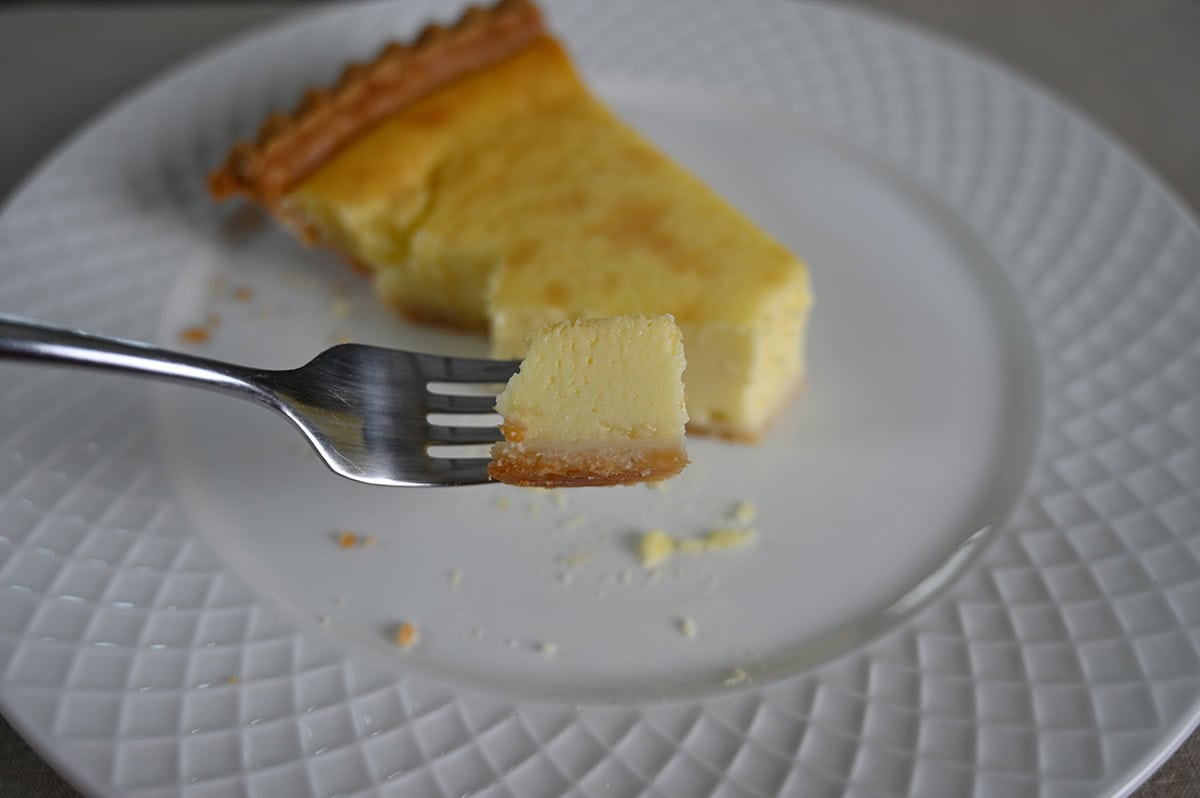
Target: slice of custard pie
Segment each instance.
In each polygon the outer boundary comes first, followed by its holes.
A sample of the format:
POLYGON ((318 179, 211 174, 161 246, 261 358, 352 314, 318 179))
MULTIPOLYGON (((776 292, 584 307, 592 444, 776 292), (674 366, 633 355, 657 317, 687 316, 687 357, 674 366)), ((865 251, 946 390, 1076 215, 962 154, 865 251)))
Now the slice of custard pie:
POLYGON ((255 142, 237 144, 209 183, 217 199, 239 194, 264 206, 306 240, 333 247, 373 275, 380 297, 410 318, 489 331, 494 357, 523 356, 528 335, 547 324, 573 319, 672 314, 684 336, 688 363, 685 381, 691 429, 739 439, 756 440, 804 379, 803 340, 811 298, 806 267, 779 243, 613 115, 584 85, 560 44, 545 30, 539 10, 527 0, 504 0, 491 9, 471 9, 450 28, 430 26, 409 45, 390 44, 373 62, 348 67, 335 87, 309 91, 295 113, 270 117, 255 142))
POLYGON ((685 426, 688 420, 682 378, 686 361, 680 330, 669 315, 649 317, 634 316, 561 322, 534 332, 519 371, 496 400, 505 441, 494 445, 488 474, 495 480, 525 486, 564 487, 627 484, 666 479, 686 467, 685 426))

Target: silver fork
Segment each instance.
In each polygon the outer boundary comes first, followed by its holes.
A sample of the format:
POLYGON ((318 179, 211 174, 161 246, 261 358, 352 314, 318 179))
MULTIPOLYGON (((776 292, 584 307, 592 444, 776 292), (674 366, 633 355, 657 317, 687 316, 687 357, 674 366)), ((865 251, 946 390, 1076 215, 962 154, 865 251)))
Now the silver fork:
POLYGON ((495 395, 453 395, 435 383, 473 384, 504 383, 517 370, 518 362, 428 355, 357 344, 342 344, 324 351, 304 366, 288 370, 254 369, 158 348, 147 344, 61 328, 0 313, 0 359, 84 366, 132 373, 189 384, 255 401, 284 415, 296 425, 332 470, 353 480, 378 485, 407 486, 445 486, 487 483, 487 455, 434 457, 430 446, 492 443, 502 438, 494 419, 486 426, 431 423, 430 414, 472 414, 482 421, 493 411, 495 395))

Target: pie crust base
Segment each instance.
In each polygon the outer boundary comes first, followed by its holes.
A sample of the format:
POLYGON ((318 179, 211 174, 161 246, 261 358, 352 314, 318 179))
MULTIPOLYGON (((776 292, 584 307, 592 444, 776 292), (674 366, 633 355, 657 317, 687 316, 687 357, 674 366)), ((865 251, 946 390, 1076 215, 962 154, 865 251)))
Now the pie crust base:
POLYGON ((666 448, 654 447, 618 447, 575 449, 536 448, 520 442, 501 442, 493 446, 488 475, 495 481, 526 487, 572 487, 629 485, 666 479, 679 473, 689 462, 684 446, 666 448))

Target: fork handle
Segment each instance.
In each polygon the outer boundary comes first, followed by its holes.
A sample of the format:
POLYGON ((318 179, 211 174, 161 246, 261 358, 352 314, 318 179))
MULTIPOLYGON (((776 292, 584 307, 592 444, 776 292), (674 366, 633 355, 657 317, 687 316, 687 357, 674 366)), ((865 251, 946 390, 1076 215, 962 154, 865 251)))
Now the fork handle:
POLYGON ((139 374, 235 394, 257 401, 266 399, 251 370, 231 364, 159 348, 140 342, 98 335, 50 325, 33 320, 0 313, 0 359, 82 366, 114 371, 139 374))

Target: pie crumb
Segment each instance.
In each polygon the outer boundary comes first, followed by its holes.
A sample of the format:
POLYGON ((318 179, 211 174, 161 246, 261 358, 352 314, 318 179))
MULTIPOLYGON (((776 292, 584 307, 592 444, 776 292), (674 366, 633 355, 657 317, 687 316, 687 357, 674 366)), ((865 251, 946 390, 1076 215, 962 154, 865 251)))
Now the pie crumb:
POLYGON ((340 548, 347 549, 352 548, 359 545, 360 539, 356 533, 344 530, 337 533, 337 543, 340 548))
POLYGON ((542 642, 537 645, 537 649, 539 653, 546 657, 551 657, 556 655, 558 651, 558 644, 551 642, 542 642))
POLYGON ((723 686, 736 686, 749 683, 751 679, 748 673, 741 667, 732 669, 723 681, 723 686))
POLYGON ((639 541, 639 558, 642 565, 647 568, 654 568, 671 557, 675 550, 675 540, 662 529, 652 529, 642 535, 639 541))
POLYGON ((420 638, 419 630, 410 622, 405 621, 397 627, 394 638, 394 643, 404 649, 408 649, 417 643, 420 638))
POLYGON ((691 639, 695 638, 697 634, 697 630, 695 622, 691 617, 686 617, 679 619, 678 624, 679 630, 684 637, 691 639))
POLYGON ((449 582, 453 587, 457 587, 462 581, 464 574, 462 570, 458 569, 453 569, 446 575, 449 582))
POLYGON ((180 331, 179 336, 183 342, 191 344, 203 344, 211 341, 211 332, 207 327, 201 326, 192 326, 184 328, 180 331))

